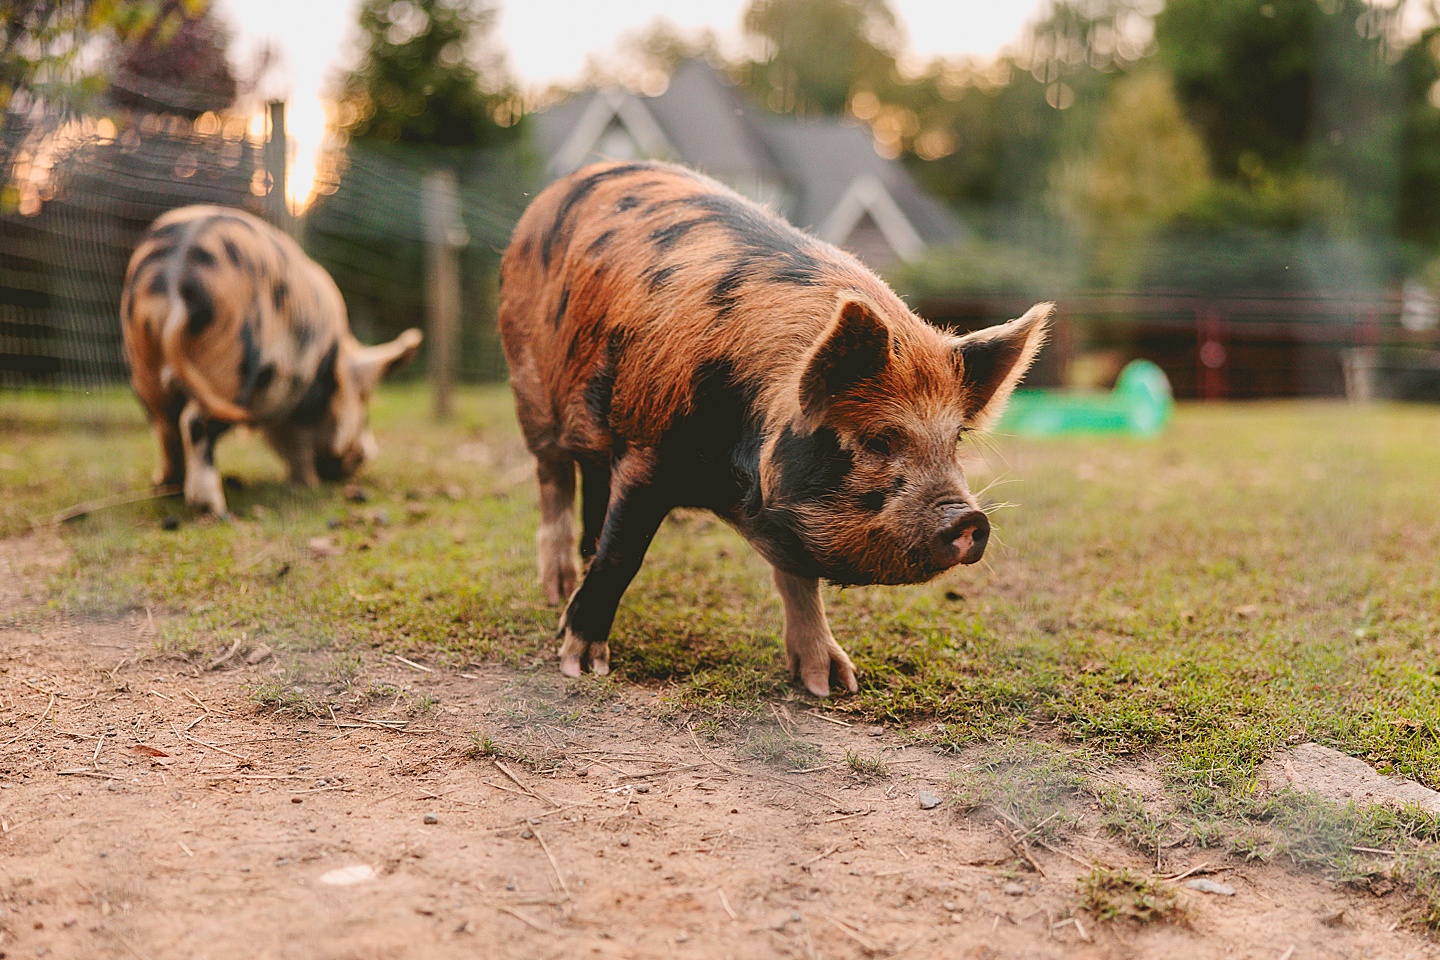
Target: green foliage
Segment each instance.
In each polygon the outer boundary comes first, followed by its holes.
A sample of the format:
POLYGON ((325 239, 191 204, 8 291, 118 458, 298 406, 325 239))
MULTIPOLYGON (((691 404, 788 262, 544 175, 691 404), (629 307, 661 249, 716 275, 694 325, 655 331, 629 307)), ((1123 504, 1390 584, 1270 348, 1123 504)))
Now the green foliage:
POLYGON ((901 43, 897 21, 886 0, 753 0, 744 17, 744 30, 764 45, 761 58, 744 66, 748 86, 770 109, 784 113, 835 115, 844 113, 854 93, 860 90, 876 91, 891 81, 901 43))
POLYGON ((1433 252, 1440 244, 1440 99, 1440 26, 1432 26, 1405 49, 1396 67, 1401 87, 1399 94, 1404 110, 1398 159, 1400 180, 1397 213, 1399 234, 1405 239, 1424 244, 1433 252))
POLYGON ((932 248, 916 260, 898 265, 888 278, 900 294, 913 302, 929 296, 972 294, 980 295, 1011 294, 1036 298, 1054 297, 1072 281, 1067 268, 1054 259, 1019 246, 972 237, 956 244, 932 248))
POLYGON ((1158 59, 1174 76, 1179 96, 1205 138, 1219 176, 1259 190, 1266 179, 1304 174, 1334 178, 1343 185, 1355 222, 1379 229, 1393 222, 1399 155, 1399 126, 1404 107, 1397 108, 1397 83, 1392 61, 1398 42, 1400 9, 1353 0, 1318 3, 1313 0, 1172 0, 1154 20, 1158 59))
POLYGON ((7 0, 0 9, 0 116, 9 111, 17 93, 26 97, 15 112, 24 115, 37 101, 51 106, 72 107, 92 101, 105 87, 102 61, 92 56, 98 43, 124 44, 150 37, 167 40, 187 21, 207 15, 209 0, 7 0))
POLYGON ((109 77, 108 99, 118 106, 135 112, 171 114, 193 119, 206 112, 218 112, 232 106, 239 88, 227 60, 229 32, 207 3, 183 3, 178 0, 169 0, 162 4, 163 14, 145 29, 132 30, 118 47, 109 77))
POLYGON ((358 15, 363 44, 360 64, 343 79, 342 125, 352 140, 454 147, 489 147, 514 141, 519 113, 517 96, 490 39, 497 12, 491 0, 365 0, 358 15))
POLYGON ((1135 282, 1136 255, 1150 236, 1198 201, 1212 186, 1204 144, 1185 118, 1167 76, 1157 71, 1146 71, 1125 77, 1114 85, 1094 136, 1093 151, 1082 160, 1059 168, 1056 185, 1059 201, 1066 214, 1089 240, 1094 276, 1122 288, 1135 282))

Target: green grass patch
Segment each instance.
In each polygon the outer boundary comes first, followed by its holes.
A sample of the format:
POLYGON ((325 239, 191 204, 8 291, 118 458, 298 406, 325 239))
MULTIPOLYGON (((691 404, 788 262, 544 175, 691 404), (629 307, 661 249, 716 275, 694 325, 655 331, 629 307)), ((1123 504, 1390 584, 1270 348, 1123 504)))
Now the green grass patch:
POLYGON ((1128 920, 1140 924, 1184 921, 1184 913, 1174 889, 1148 876, 1125 869, 1113 869, 1097 866, 1079 881, 1081 905, 1099 920, 1108 921, 1128 920))
MULTIPOLYGON (((994 512, 995 540, 985 562, 910 588, 825 589, 833 629, 860 671, 860 694, 833 700, 826 709, 905 728, 915 737, 946 748, 1037 739, 1099 762, 1141 754, 1155 758, 1177 800, 1168 820, 1147 826, 1118 799, 1109 813, 1143 849, 1146 831, 1347 871, 1342 846, 1383 846, 1397 836, 1418 851, 1432 842, 1427 827, 1387 834, 1357 813, 1339 826, 1303 827, 1301 808, 1256 801, 1255 767, 1284 743, 1314 739, 1366 759, 1382 771, 1440 785, 1440 444, 1440 408, 1312 403, 1181 406, 1170 430, 1157 440, 991 438, 970 449, 972 486, 1012 505, 994 512)), ((228 492, 235 522, 196 521, 176 499, 102 509, 61 529, 71 557, 54 578, 53 605, 73 617, 108 617, 139 608, 166 614, 164 643, 197 658, 222 653, 238 635, 287 655, 393 653, 443 665, 488 662, 550 671, 558 611, 545 605, 534 579, 535 488, 504 386, 463 391, 454 420, 436 425, 423 390, 401 386, 380 392, 372 416, 382 454, 361 479, 369 499, 349 503, 334 486, 308 492, 284 486, 280 464, 254 437, 227 437, 218 448, 222 471, 243 481, 228 492), (325 557, 310 544, 323 536, 341 551, 325 557)), ((691 717, 702 730, 794 692, 780 653, 781 612, 765 563, 725 525, 704 513, 679 512, 665 524, 618 614, 611 643, 613 678, 577 681, 577 717, 628 685, 652 687, 662 710, 691 717)), ((0 534, 16 534, 72 505, 146 488, 156 455, 135 401, 117 389, 95 395, 0 394, 0 534)), ((1086 771, 1035 769, 1036 757, 995 755, 989 762, 1040 777, 1035 798, 990 796, 1030 826, 1060 802, 1044 799, 1086 771)), ((261 698, 286 709, 307 710, 278 684, 261 698)), ((789 764, 787 746, 755 742, 751 748, 789 764)))

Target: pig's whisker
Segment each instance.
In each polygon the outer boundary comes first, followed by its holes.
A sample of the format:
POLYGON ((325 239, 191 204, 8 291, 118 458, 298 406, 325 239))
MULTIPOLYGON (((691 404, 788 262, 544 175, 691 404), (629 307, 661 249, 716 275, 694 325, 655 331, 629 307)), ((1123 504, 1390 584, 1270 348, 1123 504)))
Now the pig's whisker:
POLYGON ((977 499, 994 487, 1004 484, 1020 482, 1020 478, 1013 478, 997 477, 980 490, 974 493, 977 499))

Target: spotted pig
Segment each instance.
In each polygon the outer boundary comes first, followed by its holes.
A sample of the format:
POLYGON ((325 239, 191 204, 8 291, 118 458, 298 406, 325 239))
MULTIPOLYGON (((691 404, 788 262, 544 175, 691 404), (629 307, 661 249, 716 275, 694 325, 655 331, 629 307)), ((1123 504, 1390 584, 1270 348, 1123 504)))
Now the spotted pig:
POLYGON ((770 562, 785 611, 784 642, 790 668, 813 694, 826 696, 835 682, 854 693, 855 669, 828 629, 819 586, 821 579, 844 585, 916 583, 983 556, 990 528, 958 464, 957 447, 965 435, 994 421, 1041 346, 1052 305, 1038 305, 1019 319, 961 338, 925 324, 879 279, 853 257, 799 230, 713 180, 674 165, 640 162, 592 165, 549 186, 526 211, 503 258, 499 322, 523 434, 538 463, 542 519, 538 537, 540 577, 551 602, 568 600, 559 627, 561 672, 609 672, 608 637, 617 606, 664 517, 675 507, 708 508, 733 526, 770 562), (582 498, 578 565, 572 523, 577 468, 582 498))
POLYGON ((375 444, 367 425, 368 399, 381 378, 417 352, 422 334, 411 328, 386 345, 364 347, 351 335, 341 294, 328 274, 283 233, 241 210, 210 206, 192 206, 168 212, 156 221, 130 260, 120 304, 124 341, 134 388, 149 416, 161 450, 155 484, 182 488, 188 504, 223 517, 227 507, 212 452, 217 439, 234 424, 248 424, 260 430, 287 465, 291 481, 305 485, 348 477, 374 454, 375 444))

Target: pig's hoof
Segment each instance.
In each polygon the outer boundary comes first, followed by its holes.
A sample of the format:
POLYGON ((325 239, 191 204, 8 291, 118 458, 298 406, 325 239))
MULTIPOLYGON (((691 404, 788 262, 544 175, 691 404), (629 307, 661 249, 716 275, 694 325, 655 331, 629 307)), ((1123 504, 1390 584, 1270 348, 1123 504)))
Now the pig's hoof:
POLYGON ((832 674, 838 686, 851 693, 858 692, 858 684, 853 666, 845 652, 832 642, 803 652, 791 653, 792 672, 798 674, 805 688, 816 697, 826 697, 830 696, 832 674))
POLYGON ((576 677, 581 675, 585 663, 588 659, 591 671, 597 675, 604 676, 610 673, 608 642, 587 643, 572 633, 568 628, 562 632, 562 644, 559 652, 561 671, 565 676, 576 677))
POLYGON ((610 671, 608 645, 607 641, 600 643, 593 643, 589 645, 589 654, 592 672, 598 676, 608 675, 610 671))
POLYGON ((542 581, 546 597, 548 602, 556 605, 565 603, 574 592, 577 581, 577 574, 575 570, 558 569, 549 571, 542 575, 542 581))

